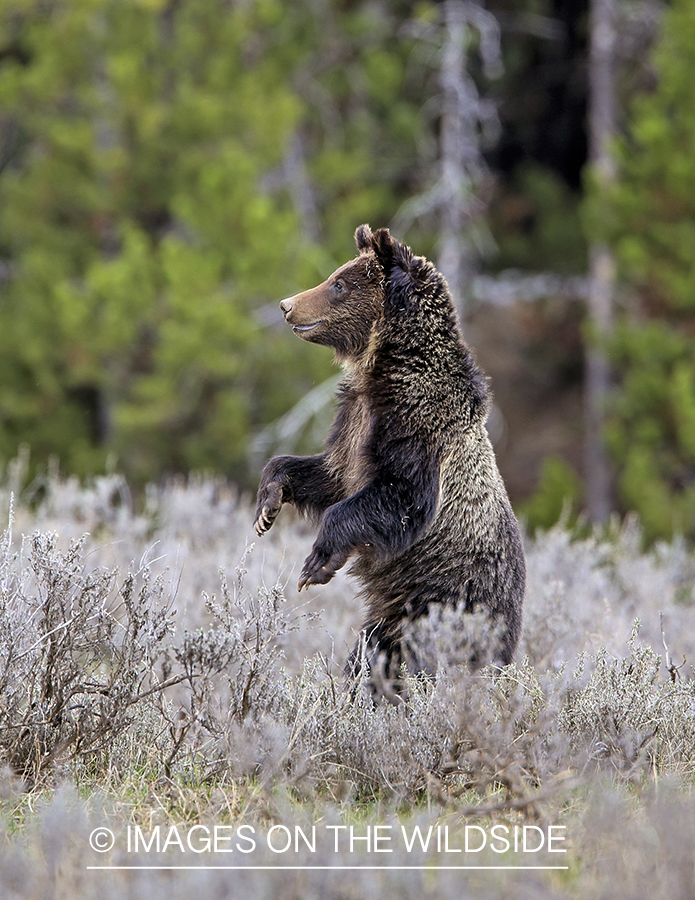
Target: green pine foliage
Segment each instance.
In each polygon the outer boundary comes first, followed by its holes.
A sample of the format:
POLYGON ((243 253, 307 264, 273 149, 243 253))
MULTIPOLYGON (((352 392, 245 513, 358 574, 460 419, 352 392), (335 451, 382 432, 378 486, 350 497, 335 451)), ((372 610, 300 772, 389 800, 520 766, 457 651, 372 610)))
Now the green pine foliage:
POLYGON ((623 503, 640 514, 647 539, 670 536, 675 532, 695 537, 695 358, 691 336, 666 318, 642 323, 627 321, 622 323, 613 342, 614 359, 622 375, 620 386, 612 402, 611 417, 607 438, 615 459, 620 463, 620 485, 623 503))
POLYGON ((582 485, 579 477, 572 467, 559 455, 552 455, 545 458, 542 464, 537 487, 530 499, 520 505, 519 511, 529 530, 534 533, 538 530, 549 529, 561 520, 567 527, 574 528, 578 521, 578 514, 581 504, 582 485))
POLYGON ((69 469, 84 472, 102 466, 106 452, 116 450, 129 472, 137 478, 168 470, 209 467, 239 472, 245 460, 244 434, 262 414, 262 386, 252 369, 258 326, 251 315, 258 302, 283 296, 283 285, 297 271, 293 246, 298 226, 284 191, 263 185, 264 176, 280 164, 283 147, 302 110, 300 100, 285 86, 282 58, 273 51, 273 26, 283 9, 271 1, 230 7, 225 3, 186 4, 166 11, 164 3, 75 1, 68 3, 3 3, 2 16, 18 51, 15 63, 4 65, 0 101, 23 144, 0 179, 0 236, 13 271, 0 306, 0 355, 2 362, 0 454, 8 458, 19 440, 29 443, 38 459, 55 452, 69 469))
POLYGON ((19 436, 40 456, 56 452, 70 469, 85 471, 97 466, 106 449, 117 449, 134 476, 192 467, 238 468, 244 461, 243 435, 260 413, 255 403, 262 391, 250 367, 253 355, 248 352, 258 329, 251 314, 257 301, 282 296, 283 282, 294 270, 292 245, 297 223, 283 192, 262 188, 263 175, 278 164, 286 138, 298 117, 300 103, 283 85, 281 62, 267 47, 266 29, 281 8, 266 2, 232 9, 220 3, 187 5, 165 17, 162 4, 81 2, 28 7, 17 23, 17 9, 5 11, 28 58, 5 72, 2 95, 28 145, 16 168, 2 177, 2 240, 17 272, 5 294, 2 310, 4 443, 3 456, 19 436), (248 73, 251 36, 257 58, 248 73))
POLYGON ((279 416, 330 372, 330 354, 303 349, 283 327, 276 301, 321 279, 353 251, 352 232, 359 221, 388 222, 417 179, 417 141, 421 139, 423 72, 437 61, 411 60, 412 38, 393 38, 408 11, 390 6, 286 5, 274 0, 232 4, 218 0, 173 5, 157 0, 0 0, 0 104, 5 136, 0 143, 0 365, 0 460, 12 459, 20 444, 28 444, 38 465, 56 455, 67 470, 82 474, 102 470, 110 454, 135 482, 192 468, 220 471, 243 483, 249 477, 248 436, 279 416), (297 145, 294 168, 287 162, 297 145))
POLYGON ((629 288, 628 302, 609 350, 620 381, 610 411, 609 444, 617 464, 622 504, 640 513, 648 540, 680 532, 695 538, 695 252, 695 78, 695 7, 687 0, 676 0, 664 13, 663 33, 654 55, 655 89, 637 98, 631 110, 628 135, 615 145, 620 174, 616 187, 608 191, 594 185, 589 214, 589 228, 605 237, 614 247, 622 275, 629 288))

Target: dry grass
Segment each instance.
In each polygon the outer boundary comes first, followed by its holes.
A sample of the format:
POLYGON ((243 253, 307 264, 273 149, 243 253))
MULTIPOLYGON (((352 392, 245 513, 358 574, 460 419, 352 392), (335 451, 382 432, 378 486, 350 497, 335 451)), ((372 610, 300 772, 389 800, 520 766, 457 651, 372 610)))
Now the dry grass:
POLYGON ((184 898, 195 888, 207 896, 272 897, 670 897, 690 897, 695 853, 695 695, 691 660, 695 659, 695 558, 681 542, 644 552, 635 522, 614 528, 611 536, 575 539, 560 527, 527 543, 528 583, 524 638, 515 665, 471 674, 461 663, 460 623, 452 616, 422 624, 421 637, 438 656, 439 677, 408 682, 408 704, 373 706, 362 693, 347 690, 340 672, 362 617, 355 586, 343 573, 304 601, 295 591, 297 574, 313 540, 310 530, 284 513, 271 534, 252 543, 250 506, 220 482, 202 479, 150 489, 141 512, 134 512, 126 485, 115 475, 86 486, 54 476, 26 488, 16 464, 0 492, 0 513, 10 526, 0 542, 0 803, 6 838, 0 845, 0 898, 52 897, 184 898), (566 829, 568 854, 495 852, 492 828, 526 827, 538 835, 552 826, 566 829), (241 825, 256 830, 253 853, 196 852, 185 842, 219 828, 234 836, 241 825), (278 839, 296 827, 319 835, 316 848, 274 854, 264 843, 271 828, 278 839), (262 870, 222 871, 93 870, 98 865, 258 865, 262 870), (415 865, 557 865, 567 870, 486 871, 399 869, 415 865), (153 841, 170 837, 167 853, 127 847, 136 825, 153 841), (112 829, 115 847, 103 855, 89 848, 90 832, 99 826, 112 829), (348 841, 350 825, 358 836, 389 835, 388 855, 348 841), (450 847, 465 847, 466 835, 486 834, 486 849, 455 854, 441 845, 446 826, 450 847), (277 871, 269 865, 373 865, 379 869, 277 871), (416 826, 434 836, 426 853, 403 842, 416 826))

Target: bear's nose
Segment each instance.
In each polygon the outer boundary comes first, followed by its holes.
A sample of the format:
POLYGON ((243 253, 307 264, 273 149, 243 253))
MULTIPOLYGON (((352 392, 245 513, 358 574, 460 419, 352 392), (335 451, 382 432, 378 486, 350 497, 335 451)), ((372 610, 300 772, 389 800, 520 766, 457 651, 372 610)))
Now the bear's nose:
POLYGON ((280 303, 280 307, 282 311, 285 318, 290 314, 293 308, 293 302, 291 298, 286 298, 288 299, 283 299, 280 303))

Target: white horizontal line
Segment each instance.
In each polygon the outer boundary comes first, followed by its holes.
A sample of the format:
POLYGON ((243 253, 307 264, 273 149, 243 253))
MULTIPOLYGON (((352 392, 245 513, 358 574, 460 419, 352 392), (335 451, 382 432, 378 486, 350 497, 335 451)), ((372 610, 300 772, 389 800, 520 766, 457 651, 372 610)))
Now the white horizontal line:
POLYGON ((481 865, 441 866, 431 865, 410 866, 406 865, 398 866, 381 865, 365 866, 336 865, 332 866, 296 866, 262 865, 226 866, 212 865, 188 866, 184 865, 176 866, 138 865, 95 865, 85 867, 89 870, 228 870, 240 871, 247 870, 282 870, 295 871, 318 870, 324 871, 339 870, 421 870, 425 871, 438 870, 567 870, 570 866, 489 866, 481 865))

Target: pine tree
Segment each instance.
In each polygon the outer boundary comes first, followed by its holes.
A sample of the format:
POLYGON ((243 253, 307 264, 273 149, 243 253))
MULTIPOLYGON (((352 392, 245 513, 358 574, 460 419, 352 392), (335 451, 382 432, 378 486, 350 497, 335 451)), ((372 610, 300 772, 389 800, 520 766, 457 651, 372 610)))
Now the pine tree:
POLYGON ((253 369, 259 328, 252 313, 263 301, 279 298, 296 273, 296 219, 283 184, 276 188, 271 177, 301 110, 301 102, 285 84, 286 56, 274 46, 284 8, 272 0, 232 5, 219 1, 182 5, 124 0, 19 3, 5 0, 0 7, 5 43, 17 51, 2 58, 0 106, 18 136, 0 179, 0 247, 12 274, 3 291, 0 309, 0 456, 9 457, 18 441, 28 442, 39 459, 55 452, 67 468, 84 473, 102 465, 107 451, 116 450, 129 473, 147 478, 159 471, 212 467, 238 474, 244 468, 246 432, 262 416, 262 373, 253 369))
POLYGON ((625 507, 639 511, 648 540, 678 531, 695 538, 695 286, 695 78, 695 6, 687 0, 676 0, 664 13, 663 32, 654 55, 655 89, 638 97, 631 109, 628 136, 617 144, 618 185, 593 198, 593 225, 608 238, 616 252, 622 276, 628 287, 625 310, 609 350, 620 377, 610 411, 609 444, 619 467, 621 499, 625 507))

